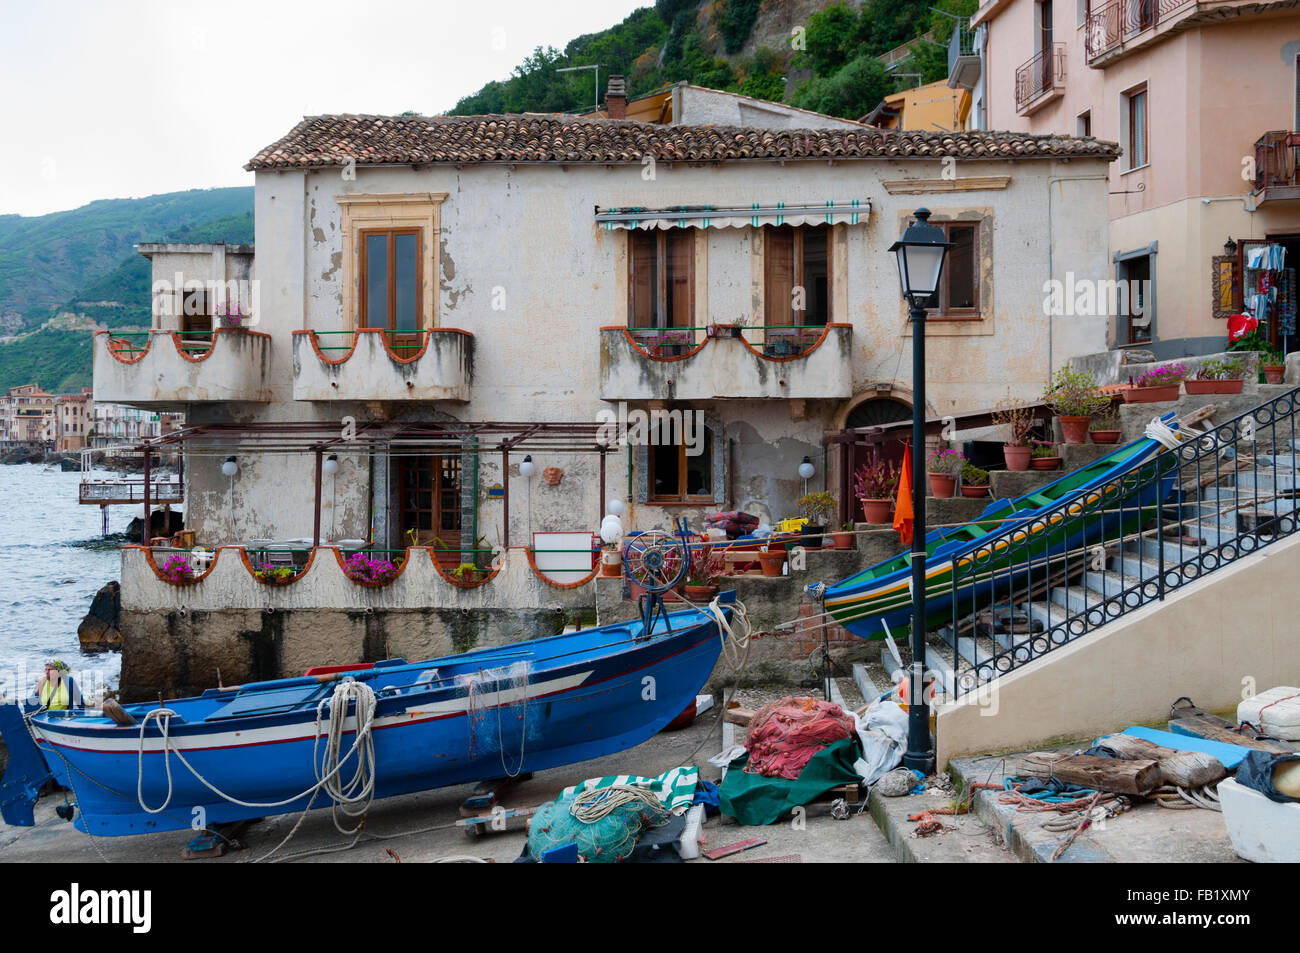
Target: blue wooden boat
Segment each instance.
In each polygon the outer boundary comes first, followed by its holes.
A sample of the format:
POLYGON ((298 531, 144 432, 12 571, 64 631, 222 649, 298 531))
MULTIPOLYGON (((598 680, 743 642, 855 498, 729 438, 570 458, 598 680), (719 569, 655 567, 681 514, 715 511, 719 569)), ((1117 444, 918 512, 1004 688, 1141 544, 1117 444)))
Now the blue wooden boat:
MULTIPOLYGON (((642 619, 421 662, 386 660, 365 669, 208 690, 198 697, 164 702, 171 716, 159 717, 157 703, 124 706, 137 725, 119 725, 96 709, 37 713, 27 719, 42 755, 75 793, 78 829, 103 837, 182 829, 305 810, 324 770, 324 736, 341 681, 361 682, 373 692, 374 798, 379 798, 546 769, 614 753, 646 741, 686 709, 715 668, 724 636, 712 614, 693 609, 670 613, 645 613, 642 619)), ((356 699, 348 703, 338 752, 344 763, 337 776, 346 782, 366 747, 357 743, 356 699)), ((735 592, 720 596, 721 611, 729 618, 735 592)), ((9 790, 9 778, 0 787, 0 801, 27 790, 9 790)), ((331 798, 318 792, 314 805, 327 806, 331 798)), ((13 735, 13 718, 3 721, 13 735)))
MULTIPOLYGON (((1160 457, 1161 443, 1147 436, 1115 449, 1103 457, 1021 497, 995 500, 973 522, 926 533, 926 573, 927 629, 941 625, 968 611, 976 601, 1025 584, 1029 577, 1042 578, 1046 570, 1093 540, 1132 532, 1154 518, 1156 506, 1167 499, 1173 487, 1174 455, 1160 457)), ((860 638, 875 639, 909 633, 912 622, 911 553, 907 552, 868 568, 822 591, 823 603, 828 616, 860 638)), ((1159 420, 1176 430, 1175 413, 1169 412, 1159 420)))

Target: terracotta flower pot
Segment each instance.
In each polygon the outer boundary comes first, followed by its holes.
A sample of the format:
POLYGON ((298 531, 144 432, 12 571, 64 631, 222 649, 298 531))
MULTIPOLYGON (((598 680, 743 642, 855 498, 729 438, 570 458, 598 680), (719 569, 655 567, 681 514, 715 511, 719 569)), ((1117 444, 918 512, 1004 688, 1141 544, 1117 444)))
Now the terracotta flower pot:
POLYGON ((1069 444, 1082 444, 1087 442, 1088 428, 1091 422, 1091 416, 1059 416, 1065 441, 1069 444))
POLYGON ((1048 471, 1057 469, 1061 463, 1062 459, 1060 456, 1044 456, 1031 459, 1032 469, 1037 470, 1048 471))
POLYGON ((832 534, 833 546, 834 550, 853 550, 855 537, 852 531, 837 531, 832 534))
POLYGON ((1095 430, 1090 432, 1090 436, 1093 442, 1097 444, 1117 444, 1122 434, 1121 430, 1095 430))
POLYGON ((980 498, 988 496, 991 489, 989 485, 975 486, 971 486, 963 484, 961 487, 961 493, 963 497, 970 498, 980 498))
POLYGON ((1284 383, 1285 365, 1263 365, 1262 369, 1264 373, 1266 383, 1271 384, 1280 384, 1284 383))
POLYGON ((1215 394, 1238 394, 1242 392, 1244 384, 1244 379, 1219 380, 1189 380, 1184 381, 1184 386, 1188 395, 1215 394))
POLYGON ((892 501, 888 499, 865 499, 861 500, 865 522, 872 524, 887 524, 891 522, 891 513, 892 501))
POLYGON ((686 599, 693 603, 698 604, 707 603, 717 596, 719 592, 719 586, 715 585, 693 585, 687 584, 683 586, 683 593, 686 599))
POLYGON ((551 486, 559 485, 562 479, 564 472, 561 468, 550 466, 543 469, 543 478, 546 483, 551 486))
POLYGON ((937 498, 950 498, 955 496, 957 478, 953 475, 933 473, 928 473, 932 495, 937 498))
POLYGON ((763 576, 781 576, 783 567, 786 557, 786 553, 784 549, 779 550, 759 551, 759 559, 763 576))
POLYGON ((1007 468, 1011 471, 1026 471, 1030 469, 1031 448, 1027 446, 1015 446, 1008 444, 1004 446, 1004 456, 1007 468))
POLYGON ((1180 394, 1180 384, 1175 384, 1147 387, 1129 387, 1124 389, 1124 398, 1126 403, 1147 403, 1171 401, 1176 401, 1180 394))

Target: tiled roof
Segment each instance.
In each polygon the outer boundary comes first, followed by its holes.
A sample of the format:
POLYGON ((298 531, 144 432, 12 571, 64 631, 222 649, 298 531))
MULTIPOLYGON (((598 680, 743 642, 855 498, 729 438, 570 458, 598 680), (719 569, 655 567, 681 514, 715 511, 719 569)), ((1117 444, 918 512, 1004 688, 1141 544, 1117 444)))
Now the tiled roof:
POLYGON ((1119 154, 1117 144, 1091 139, 1006 132, 965 132, 857 130, 773 130, 719 126, 674 126, 551 115, 526 114, 453 117, 334 115, 306 117, 284 137, 260 151, 244 168, 251 170, 300 169, 346 165, 351 158, 359 165, 510 162, 615 163, 640 161, 649 154, 659 161, 691 161, 862 158, 957 158, 974 159, 1084 157, 1113 158, 1119 154))

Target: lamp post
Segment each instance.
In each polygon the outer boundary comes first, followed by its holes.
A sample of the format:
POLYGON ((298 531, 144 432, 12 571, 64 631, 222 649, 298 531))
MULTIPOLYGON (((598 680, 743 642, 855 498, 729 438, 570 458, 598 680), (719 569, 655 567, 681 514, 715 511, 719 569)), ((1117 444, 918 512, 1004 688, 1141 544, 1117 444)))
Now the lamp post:
POLYGON ((807 490, 808 479, 812 477, 815 471, 814 467, 809 456, 805 456, 802 460, 797 471, 803 482, 803 493, 807 496, 808 488, 807 490))
POLYGON ((531 455, 526 455, 519 466, 519 473, 526 479, 527 507, 527 524, 529 536, 529 545, 531 545, 531 477, 535 471, 535 467, 531 455))
POLYGON ((938 288, 944 260, 950 245, 943 230, 928 223, 929 209, 920 208, 915 211, 915 220, 889 250, 895 254, 903 297, 908 301, 913 335, 913 412, 912 455, 913 533, 911 567, 913 608, 911 634, 913 660, 909 677, 908 713, 909 717, 908 748, 903 760, 905 766, 929 775, 935 768, 935 758, 930 742, 929 719, 925 680, 926 560, 925 477, 924 454, 925 430, 925 304, 938 288))

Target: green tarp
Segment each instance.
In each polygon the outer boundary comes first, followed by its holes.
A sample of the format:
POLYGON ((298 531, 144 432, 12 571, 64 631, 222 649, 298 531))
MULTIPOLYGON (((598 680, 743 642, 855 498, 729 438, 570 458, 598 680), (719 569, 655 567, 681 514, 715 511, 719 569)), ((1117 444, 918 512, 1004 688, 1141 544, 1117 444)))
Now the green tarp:
POLYGON ((790 819, 793 808, 806 804, 835 786, 862 781, 852 766, 861 755, 855 738, 844 738, 823 749, 808 762, 796 780, 746 773, 743 769, 748 760, 747 753, 731 762, 720 790, 721 811, 747 826, 766 825, 790 819))

